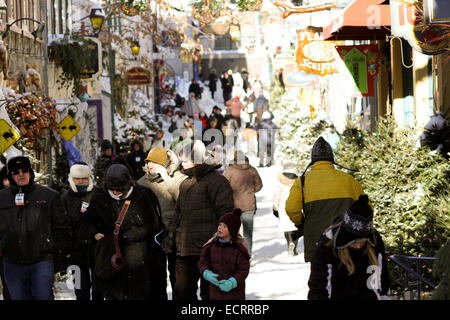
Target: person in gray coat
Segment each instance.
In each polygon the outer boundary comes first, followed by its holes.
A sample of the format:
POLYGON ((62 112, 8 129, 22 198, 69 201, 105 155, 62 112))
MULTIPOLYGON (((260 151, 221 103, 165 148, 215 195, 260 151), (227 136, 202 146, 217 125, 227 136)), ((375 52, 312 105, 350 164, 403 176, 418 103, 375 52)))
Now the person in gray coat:
MULTIPOLYGON (((155 194, 159 201, 161 211, 162 221, 164 225, 167 229, 175 214, 176 202, 178 198, 180 184, 188 177, 181 173, 179 160, 173 151, 159 147, 151 149, 145 160, 146 166, 144 169, 145 175, 138 180, 137 184, 150 188, 155 194)), ((169 277, 173 293, 175 287, 175 282, 176 246, 175 247, 176 232, 168 231, 162 243, 162 247, 167 256, 167 265, 169 272, 169 277)))

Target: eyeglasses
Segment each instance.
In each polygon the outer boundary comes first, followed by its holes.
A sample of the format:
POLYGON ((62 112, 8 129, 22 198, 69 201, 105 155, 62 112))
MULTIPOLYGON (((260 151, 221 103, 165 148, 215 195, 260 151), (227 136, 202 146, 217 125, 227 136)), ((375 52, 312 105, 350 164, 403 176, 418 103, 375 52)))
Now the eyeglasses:
POLYGON ((23 168, 25 169, 18 169, 13 171, 12 173, 13 175, 17 175, 21 173, 23 173, 24 174, 29 172, 30 170, 27 168, 23 168))

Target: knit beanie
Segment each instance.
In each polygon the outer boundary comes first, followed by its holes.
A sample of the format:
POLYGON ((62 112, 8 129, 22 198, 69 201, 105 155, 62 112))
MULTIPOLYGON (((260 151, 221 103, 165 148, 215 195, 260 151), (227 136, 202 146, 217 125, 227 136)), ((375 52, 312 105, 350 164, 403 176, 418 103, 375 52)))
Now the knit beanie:
POLYGON ((362 239, 367 239, 370 241, 369 237, 373 226, 373 214, 372 209, 369 205, 367 195, 360 195, 358 200, 353 203, 343 215, 343 222, 337 233, 335 240, 335 246, 339 249, 344 248, 356 241, 362 239))
POLYGON ((224 223, 227 227, 232 237, 237 237, 241 224, 241 213, 242 213, 241 209, 237 208, 236 208, 231 212, 229 212, 224 214, 219 221, 220 224, 220 222, 224 223))
POLYGON ((168 159, 167 152, 164 148, 160 147, 156 147, 156 148, 151 149, 145 161, 148 162, 148 161, 159 164, 159 165, 164 166, 167 162, 168 159))
POLYGON ((324 138, 320 136, 316 141, 313 146, 311 156, 311 163, 313 163, 319 161, 329 161, 333 162, 334 158, 332 149, 330 145, 324 138))

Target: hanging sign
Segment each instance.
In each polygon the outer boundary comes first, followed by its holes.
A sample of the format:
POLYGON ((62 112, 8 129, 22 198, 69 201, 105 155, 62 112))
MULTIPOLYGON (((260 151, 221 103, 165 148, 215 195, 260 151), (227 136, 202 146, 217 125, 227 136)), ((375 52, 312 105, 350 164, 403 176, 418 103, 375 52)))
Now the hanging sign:
POLYGON ((130 85, 140 85, 151 84, 151 76, 149 70, 146 69, 141 67, 133 67, 126 71, 125 78, 126 82, 130 85))
POLYGON ((430 24, 437 24, 450 23, 450 1, 446 0, 423 0, 423 7, 424 17, 425 23, 430 24))
POLYGON ((11 147, 15 142, 19 140, 20 136, 18 132, 13 128, 11 126, 6 120, 2 119, 0 119, 0 153, 3 153, 11 147))
MULTIPOLYGON (((446 27, 438 25, 427 25, 418 13, 414 6, 398 0, 390 0, 391 18, 391 34, 405 39, 415 50, 428 55, 434 55, 442 53, 448 49, 450 38, 446 27)), ((442 2, 446 2, 448 7, 447 0, 442 2)))
POLYGON ((337 73, 337 70, 334 52, 334 43, 330 41, 324 41, 322 34, 323 28, 315 27, 308 27, 304 29, 297 30, 298 46, 296 54, 298 69, 304 71, 308 74, 316 74, 322 76, 333 73, 337 73))
POLYGON ((368 97, 374 95, 374 89, 373 85, 374 81, 374 77, 378 74, 379 68, 380 53, 377 45, 359 45, 355 46, 336 46, 336 49, 341 57, 354 80, 356 96, 368 97))
POLYGON ((89 66, 80 73, 80 79, 87 81, 94 80, 98 78, 102 71, 102 53, 101 42, 96 38, 88 37, 84 37, 88 40, 87 46, 89 50, 89 55, 91 63, 89 66))
POLYGON ((61 136, 67 141, 71 140, 78 132, 80 129, 80 127, 76 121, 69 115, 67 115, 58 125, 58 130, 61 136))

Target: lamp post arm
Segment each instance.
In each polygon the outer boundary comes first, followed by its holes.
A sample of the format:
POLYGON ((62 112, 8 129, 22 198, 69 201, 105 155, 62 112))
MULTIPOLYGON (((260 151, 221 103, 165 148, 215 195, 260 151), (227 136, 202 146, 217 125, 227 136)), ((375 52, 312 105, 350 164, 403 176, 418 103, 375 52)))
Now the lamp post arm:
POLYGON ((2 35, 2 39, 6 38, 7 34, 12 26, 18 22, 25 20, 27 20, 35 22, 41 24, 42 22, 36 20, 31 18, 25 17, 21 18, 20 18, 14 21, 11 24, 7 24, 6 28, 2 35))

